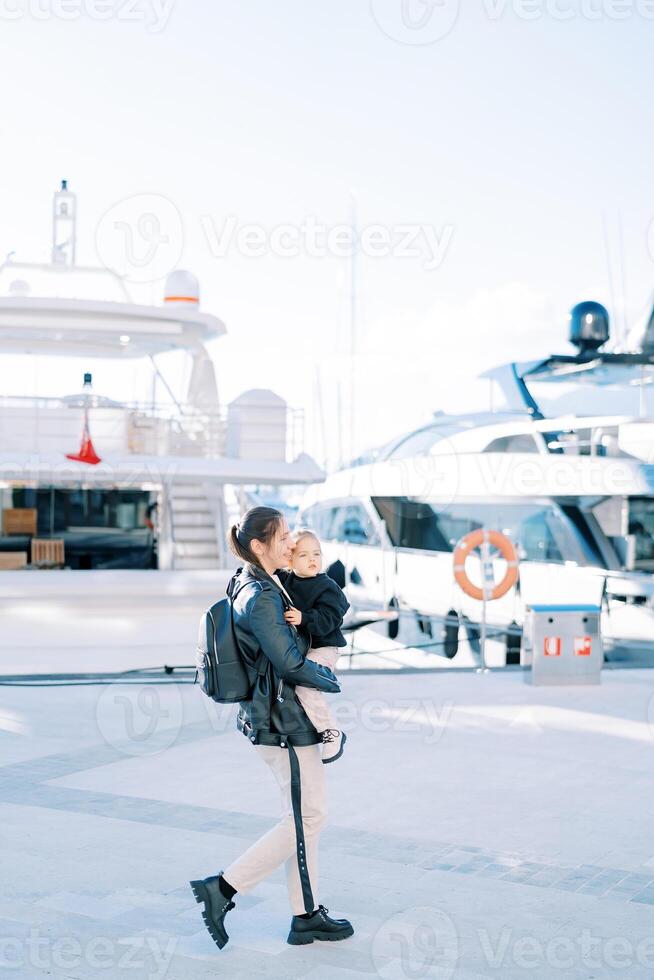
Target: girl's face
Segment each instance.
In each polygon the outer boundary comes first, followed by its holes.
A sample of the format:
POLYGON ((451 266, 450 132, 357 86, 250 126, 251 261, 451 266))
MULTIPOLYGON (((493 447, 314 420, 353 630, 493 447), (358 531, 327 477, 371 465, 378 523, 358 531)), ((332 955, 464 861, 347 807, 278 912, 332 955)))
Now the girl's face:
POLYGON ((312 577, 318 574, 322 568, 322 554, 319 541, 312 535, 304 535, 298 541, 293 552, 291 563, 293 570, 299 575, 305 577, 312 577))

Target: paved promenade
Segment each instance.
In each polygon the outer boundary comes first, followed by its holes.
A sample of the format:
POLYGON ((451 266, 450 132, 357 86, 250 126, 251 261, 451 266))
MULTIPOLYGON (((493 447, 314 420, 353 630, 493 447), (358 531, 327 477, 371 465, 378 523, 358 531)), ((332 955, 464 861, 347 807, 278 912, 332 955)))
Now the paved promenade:
POLYGON ((308 978, 314 980, 537 978, 651 979, 654 975, 654 672, 606 671, 600 688, 532 688, 519 673, 354 674, 344 678, 342 695, 334 699, 349 737, 345 755, 328 769, 330 821, 322 836, 319 898, 336 917, 348 916, 357 930, 350 941, 293 948, 285 943, 290 918, 282 869, 248 896, 240 896, 227 920, 230 942, 221 953, 205 930, 187 880, 219 871, 277 819, 277 788, 246 740, 233 730, 233 709, 213 706, 190 684, 140 682, 96 686, 0 687, 0 799, 1 843, 0 946, 5 976, 87 978, 308 978))

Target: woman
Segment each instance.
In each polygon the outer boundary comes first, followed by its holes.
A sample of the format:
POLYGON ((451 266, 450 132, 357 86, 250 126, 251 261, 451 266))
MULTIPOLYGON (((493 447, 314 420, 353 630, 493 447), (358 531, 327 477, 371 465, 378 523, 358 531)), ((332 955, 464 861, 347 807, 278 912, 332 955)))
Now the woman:
POLYGON ((280 786, 282 798, 282 819, 221 873, 190 883, 198 902, 204 902, 203 919, 217 946, 222 949, 229 939, 224 924, 226 913, 236 906, 232 899, 237 892, 247 893, 285 861, 288 894, 293 915, 287 942, 298 945, 320 940, 342 940, 354 934, 349 920, 330 918, 324 905, 316 905, 315 890, 318 874, 318 837, 327 817, 325 777, 319 746, 321 738, 294 694, 297 683, 333 694, 341 690, 331 669, 305 659, 310 640, 284 621, 285 593, 275 570, 287 565, 293 548, 289 527, 282 513, 269 507, 254 507, 230 530, 229 542, 232 552, 245 563, 236 573, 230 593, 234 617, 234 629, 241 653, 253 676, 251 699, 240 704, 236 727, 248 737, 280 786))

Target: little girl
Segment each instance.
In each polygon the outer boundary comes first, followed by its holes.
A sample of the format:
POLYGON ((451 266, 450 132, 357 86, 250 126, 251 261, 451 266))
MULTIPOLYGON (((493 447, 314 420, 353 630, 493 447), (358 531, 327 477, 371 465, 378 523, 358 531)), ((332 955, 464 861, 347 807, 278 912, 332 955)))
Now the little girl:
MULTIPOLYGON (((322 554, 319 540, 311 530, 303 530, 297 533, 289 570, 277 570, 278 579, 294 606, 284 614, 288 624, 307 627, 311 635, 311 648, 306 656, 313 661, 329 667, 334 671, 340 655, 339 648, 347 645, 340 628, 350 604, 341 589, 322 569, 322 554)), ((337 760, 342 754, 346 736, 337 726, 324 694, 315 689, 297 685, 295 692, 312 724, 323 737, 322 762, 328 763, 337 760)))

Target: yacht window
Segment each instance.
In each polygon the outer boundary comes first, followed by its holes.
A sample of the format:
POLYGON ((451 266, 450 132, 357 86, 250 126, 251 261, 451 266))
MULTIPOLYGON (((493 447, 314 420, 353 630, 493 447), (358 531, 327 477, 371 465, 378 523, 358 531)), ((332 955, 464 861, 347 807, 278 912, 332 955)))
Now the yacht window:
POLYGON ((332 536, 335 540, 357 544, 378 544, 379 540, 373 524, 364 507, 359 504, 351 504, 336 510, 332 532, 332 536))
POLYGON ((646 497, 638 498, 631 497, 629 501, 629 523, 628 527, 629 533, 635 535, 635 569, 646 571, 654 571, 654 499, 646 497))
POLYGON ((564 557, 557 541, 556 526, 558 515, 551 509, 542 509, 528 516, 525 516, 518 527, 517 538, 519 545, 519 557, 524 560, 563 563, 564 557))
POLYGON ((373 497, 372 501, 381 518, 385 521, 389 536, 394 546, 435 551, 451 551, 447 539, 440 530, 439 521, 431 505, 412 501, 407 498, 395 497, 373 497))
POLYGON ((519 433, 497 438, 487 445, 483 451, 486 452, 506 452, 535 453, 539 451, 536 441, 532 435, 525 433, 519 433))
POLYGON ((12 492, 12 507, 35 507, 37 511, 37 531, 39 535, 59 534, 72 528, 102 530, 107 529, 129 531, 144 527, 147 510, 154 496, 147 491, 120 489, 66 489, 54 488, 15 488, 12 492))
MULTIPOLYGON (((585 564, 611 567, 612 558, 607 556, 606 560, 602 554, 601 547, 594 532, 595 524, 592 515, 585 514, 578 506, 560 503, 561 509, 567 519, 569 519, 576 529, 579 535, 579 541, 585 552, 585 564)), ((597 524, 596 531, 602 541, 602 527, 597 524)))
MULTIPOLYGON (((37 537, 63 540, 65 566, 72 569, 109 569, 156 568, 158 563, 158 533, 157 496, 154 491, 123 489, 98 489, 43 487, 17 487, 10 490, 9 507, 19 509, 26 508, 36 510, 37 537)), ((15 536, 0 536, 0 550, 18 550, 30 553, 31 545, 30 534, 15 536)))
POLYGON ((376 498, 372 501, 381 517, 385 520, 392 543, 397 547, 452 553, 459 539, 469 532, 482 527, 501 531, 517 543, 520 556, 522 560, 562 563, 566 560, 584 560, 576 529, 552 502, 534 503, 486 502, 444 505, 426 503, 399 497, 376 498))
POLYGON ((320 503, 313 505, 298 515, 298 525, 311 528, 321 540, 335 540, 332 532, 333 520, 337 509, 333 505, 320 503))
POLYGON ((424 455, 428 455, 435 444, 461 431, 465 427, 462 425, 442 425, 420 430, 409 435, 400 442, 388 453, 386 458, 398 459, 424 455))

